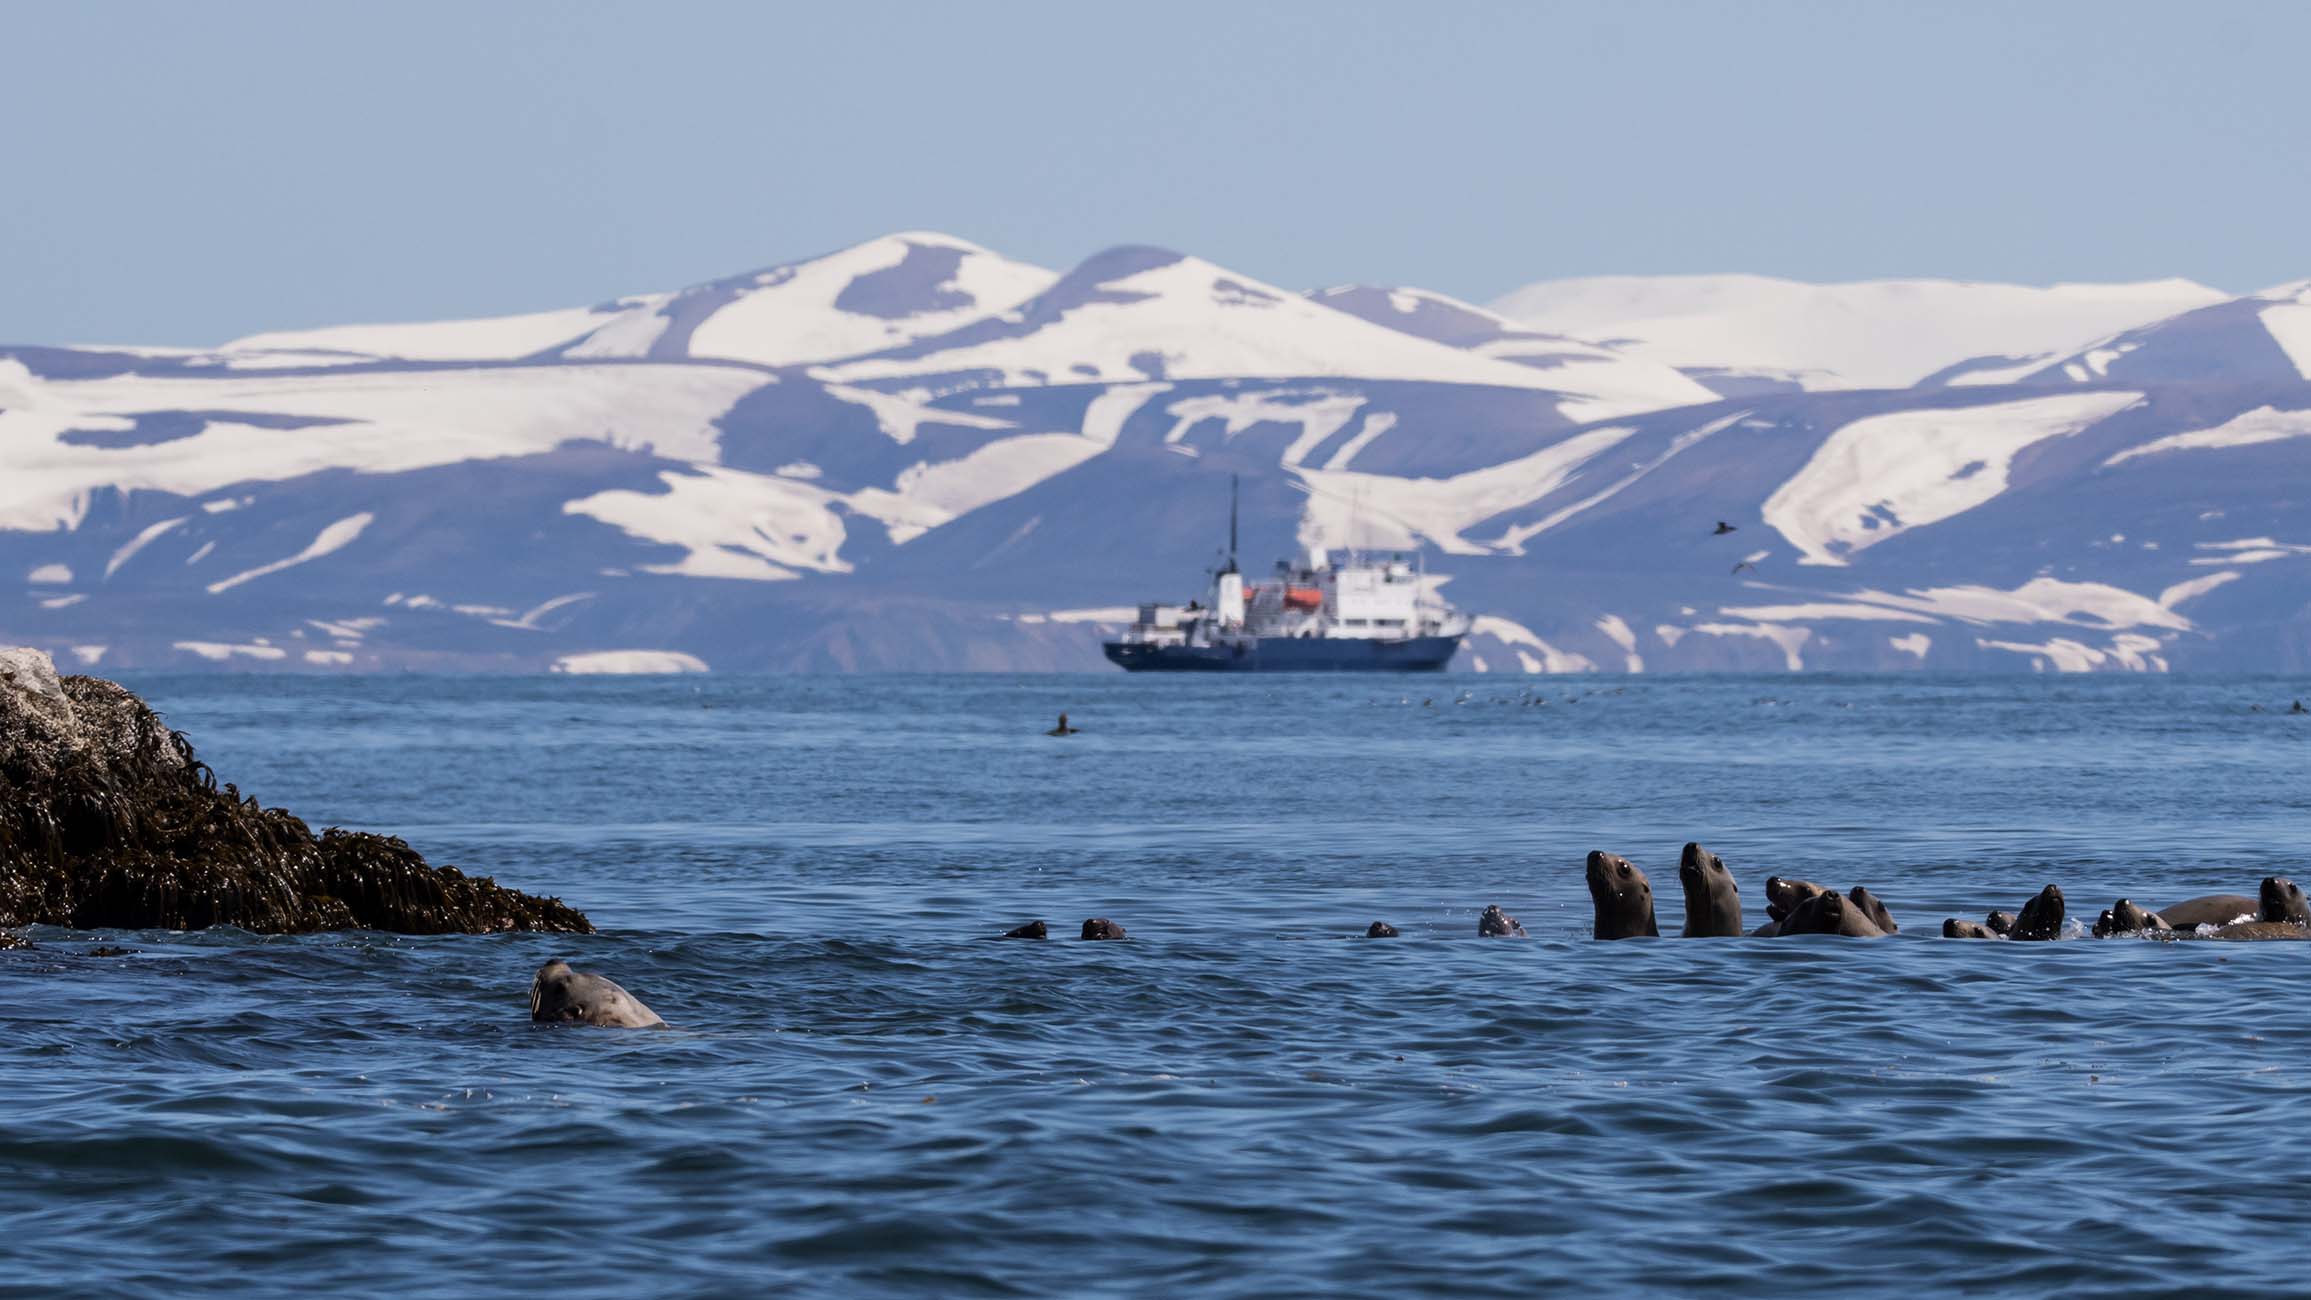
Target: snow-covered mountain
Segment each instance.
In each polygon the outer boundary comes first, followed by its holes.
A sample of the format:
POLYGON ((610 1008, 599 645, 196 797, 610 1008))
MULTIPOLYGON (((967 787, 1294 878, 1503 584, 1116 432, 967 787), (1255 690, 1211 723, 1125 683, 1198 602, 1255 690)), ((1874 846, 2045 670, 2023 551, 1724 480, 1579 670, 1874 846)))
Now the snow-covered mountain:
POLYGON ((705 285, 534 316, 263 334, 215 349, 0 347, 0 641, 35 643, 81 665, 612 670, 1096 667, 1100 629, 1131 601, 1191 594, 1222 535, 1229 477, 1242 477, 1247 556, 1351 544, 1420 547, 1479 626, 1461 663, 1490 671, 1840 668, 2301 669, 2311 660, 2311 302, 2302 283, 2232 300, 2183 282, 2042 289, 1920 283, 1805 287, 1744 277, 1684 277, 1556 296, 1594 334, 1409 288, 1345 287, 1301 295, 1181 253, 1118 247, 1057 275, 939 234, 909 233, 705 285), (1804 371, 1813 389, 1760 379, 1804 371))
POLYGON ((1907 387, 1948 368, 1980 358, 1985 365, 2037 358, 2106 335, 2220 301, 2223 293, 2181 278, 2133 284, 2064 284, 2047 287, 1923 280, 1812 284, 1752 275, 1603 276, 1543 281, 1510 292, 1492 304, 1495 312, 1532 328, 1583 338, 1686 371, 1730 394, 1793 386, 1811 389, 1907 387))

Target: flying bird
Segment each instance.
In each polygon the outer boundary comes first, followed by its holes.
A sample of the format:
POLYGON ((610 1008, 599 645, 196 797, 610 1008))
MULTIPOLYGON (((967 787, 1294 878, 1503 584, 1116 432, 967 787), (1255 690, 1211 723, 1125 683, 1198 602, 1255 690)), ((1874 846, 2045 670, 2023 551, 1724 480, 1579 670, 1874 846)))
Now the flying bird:
POLYGON ((1716 524, 1712 536, 1721 536, 1736 531, 1736 526, 1720 519, 1716 524))
POLYGON ((1731 570, 1731 574, 1738 574, 1745 570, 1755 571, 1756 566, 1752 561, 1744 560, 1737 563, 1731 570))

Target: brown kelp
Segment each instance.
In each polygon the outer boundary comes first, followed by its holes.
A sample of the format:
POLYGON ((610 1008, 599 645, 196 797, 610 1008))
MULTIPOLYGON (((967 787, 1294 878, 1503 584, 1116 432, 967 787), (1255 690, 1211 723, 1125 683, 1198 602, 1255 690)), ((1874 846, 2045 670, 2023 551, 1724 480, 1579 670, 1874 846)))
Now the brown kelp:
POLYGON ((399 838, 329 828, 319 835, 286 810, 265 807, 218 780, 181 732, 173 732, 134 694, 111 681, 81 676, 58 677, 44 654, 0 649, 0 927, 43 923, 81 928, 198 929, 222 924, 270 934, 360 928, 410 933, 472 933, 515 930, 592 932, 586 916, 556 899, 532 897, 449 867, 434 868, 399 838))

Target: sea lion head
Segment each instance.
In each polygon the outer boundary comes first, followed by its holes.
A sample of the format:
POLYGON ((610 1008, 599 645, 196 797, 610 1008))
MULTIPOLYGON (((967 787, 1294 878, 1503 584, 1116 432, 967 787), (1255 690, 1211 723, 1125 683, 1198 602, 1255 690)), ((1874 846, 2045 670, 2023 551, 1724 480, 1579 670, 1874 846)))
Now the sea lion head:
POLYGON ((1658 936, 1652 891, 1646 874, 1622 856, 1592 850, 1586 858, 1586 878, 1593 905, 1593 938, 1604 939, 1658 936))
POLYGON ((1737 936, 1743 933, 1738 885, 1719 857, 1698 844, 1690 842, 1684 846, 1679 863, 1679 875, 1684 894, 1686 921, 1683 933, 1687 937, 1714 937, 1737 936))
POLYGON ((1775 920, 1782 921, 1810 898, 1829 891, 1825 887, 1810 882, 1773 876, 1766 883, 1769 915, 1775 920))
POLYGON ((1525 931, 1516 919, 1507 915, 1496 905, 1488 905, 1480 916, 1478 927, 1478 937, 1526 937, 1525 931))
POLYGON ((1042 920, 1038 919, 1024 924, 1004 933, 1001 937, 1007 939, 1026 939, 1039 940, 1046 939, 1048 935, 1048 925, 1042 920))
POLYGON ((2164 920, 2128 899, 2122 898, 2102 912, 2092 932, 2098 937, 2171 929, 2164 920))
POLYGON ((1084 940, 1121 940, 1127 937, 1125 928, 1107 918, 1094 918, 1084 921, 1080 937, 1084 940))
POLYGON ((2049 884, 2024 905, 2010 935, 2012 939, 2042 941, 2059 938, 2065 918, 2065 902, 2062 892, 2056 884, 2049 884))
POLYGON ((2258 919, 2262 921, 2311 926, 2311 905, 2307 905, 2305 894, 2292 880, 2280 877, 2270 877, 2263 880, 2260 887, 2258 919))
POLYGON ((613 980, 593 973, 575 971, 565 960, 553 959, 543 964, 534 975, 529 999, 533 1021, 615 1027, 663 1027, 663 1020, 613 980))
POLYGON ((1942 937, 1952 939, 1996 939, 2002 937, 1983 924, 1949 917, 1943 924, 1942 937))
POLYGON ((1997 935, 2003 937, 2011 936, 2017 919, 2014 913, 2001 909, 1990 911, 1986 916, 1984 923, 1985 927, 1997 935))
POLYGON ((1383 921, 1373 921, 1364 936, 1370 938, 1390 938, 1399 937, 1399 931, 1391 925, 1383 921))

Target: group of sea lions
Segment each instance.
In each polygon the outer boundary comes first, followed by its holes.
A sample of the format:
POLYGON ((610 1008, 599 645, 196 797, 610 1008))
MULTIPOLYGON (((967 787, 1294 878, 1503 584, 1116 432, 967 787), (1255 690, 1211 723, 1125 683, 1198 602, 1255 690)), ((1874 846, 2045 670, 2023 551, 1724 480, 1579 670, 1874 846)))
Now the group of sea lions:
MULTIPOLYGON (((1824 885, 1774 876, 1765 881, 1768 920, 1754 929, 1746 929, 1737 881, 1718 856, 1696 843, 1687 843, 1680 856, 1679 874, 1686 904, 1682 937, 1765 937, 1808 934, 1878 937, 1895 933, 1900 929, 1885 906, 1866 887, 1856 886, 1843 895, 1824 885)), ((1624 856, 1594 850, 1587 855, 1585 873, 1593 909, 1592 937, 1603 940, 1659 936, 1651 885, 1645 873, 1624 856)))
MULTIPOLYGON (((1841 894, 1826 885, 1774 876, 1765 881, 1768 921, 1746 930, 1737 882, 1720 858, 1697 843, 1687 843, 1680 856, 1679 875, 1685 901, 1684 937, 1831 935, 1866 938, 1894 935, 1900 928, 1884 904, 1861 885, 1841 894)), ((2208 895, 2151 912, 2124 898, 2103 911, 2091 931, 2096 938, 2135 936, 2158 939, 2311 940, 2311 909, 2302 890, 2284 877, 2265 878, 2256 899, 2234 894, 2208 895)), ((615 982, 554 960, 539 969, 530 992, 533 1020, 618 1027, 663 1027, 664 1021, 615 982)), ((1594 939, 1611 940, 1660 936, 1650 880, 1625 857, 1594 850, 1586 858, 1586 879, 1592 902, 1594 939)), ((1942 926, 1944 938, 2046 941, 2061 938, 2067 916, 2061 888, 2050 883, 2015 912, 1993 911, 1980 923, 1950 917, 1942 926)), ((1478 937, 1527 937, 1522 925, 1496 905, 1484 908, 1477 925, 1478 937)), ((1124 927, 1103 916, 1083 921, 1082 940, 1126 939, 1124 927)), ((1037 919, 1005 932, 1000 939, 1048 939, 1049 925, 1037 919)), ((1374 921, 1364 938, 1396 938, 1400 931, 1384 921, 1374 921)))
MULTIPOLYGON (((1711 937, 1828 934, 1856 937, 1890 936, 1900 929, 1886 907, 1866 887, 1856 886, 1842 895, 1827 886, 1775 876, 1766 881, 1768 922, 1745 932, 1738 886, 1720 858, 1695 842, 1682 850, 1679 872, 1687 909, 1683 937, 1711 937)), ((2094 937, 2209 938, 2231 940, 2311 940, 2311 910, 2301 889, 2284 877, 2264 879, 2257 899, 2231 893, 2196 898, 2153 912, 2123 898, 2102 913, 2092 930, 2094 937)), ((1593 907, 1593 937, 1600 940, 1659 936, 1650 883, 1642 870, 1618 855, 1594 851, 1587 856, 1586 876, 1593 907)), ((2043 941, 2061 937, 2066 917, 2063 891, 2050 883, 2014 913, 1993 910, 1982 923, 1950 918, 1943 923, 1943 937, 2043 941)))
MULTIPOLYGON (((2257 898, 2233 893, 2203 896, 2151 911, 2123 897, 2100 913, 2090 932, 2097 938, 2213 939, 2243 941, 2311 939, 2311 909, 2302 890, 2290 879, 2273 876, 2262 880, 2257 898)), ((1947 938, 2036 940, 2057 938, 2065 921, 2065 903, 2060 887, 2050 884, 2024 906, 2019 915, 1995 910, 1980 923, 1951 918, 1944 921, 1943 934, 1947 938)))

